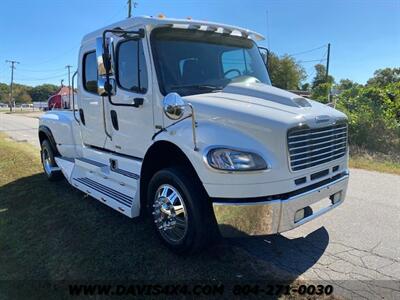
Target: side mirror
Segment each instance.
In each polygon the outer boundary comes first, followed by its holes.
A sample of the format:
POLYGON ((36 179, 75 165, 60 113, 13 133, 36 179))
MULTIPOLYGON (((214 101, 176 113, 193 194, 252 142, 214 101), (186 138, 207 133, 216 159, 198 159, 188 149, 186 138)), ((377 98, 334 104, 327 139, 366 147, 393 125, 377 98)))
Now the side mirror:
POLYGON ((268 71, 268 63, 269 53, 269 49, 268 49, 264 47, 259 47, 259 50, 263 60, 263 61, 266 66, 268 71))
POLYGON ((102 37, 98 37, 96 40, 96 54, 98 74, 97 90, 99 95, 102 96, 115 95, 115 80, 109 77, 114 75, 114 71, 112 63, 113 51, 113 39, 108 38, 104 41, 102 37))
POLYGON ((177 120, 181 119, 184 114, 186 105, 182 98, 178 94, 173 92, 166 95, 163 100, 163 109, 165 114, 169 119, 173 120, 177 120))
POLYGON ((107 38, 104 42, 102 37, 98 37, 96 40, 96 54, 98 70, 98 75, 101 76, 109 75, 113 75, 114 73, 112 62, 113 52, 113 39, 111 38, 107 38))

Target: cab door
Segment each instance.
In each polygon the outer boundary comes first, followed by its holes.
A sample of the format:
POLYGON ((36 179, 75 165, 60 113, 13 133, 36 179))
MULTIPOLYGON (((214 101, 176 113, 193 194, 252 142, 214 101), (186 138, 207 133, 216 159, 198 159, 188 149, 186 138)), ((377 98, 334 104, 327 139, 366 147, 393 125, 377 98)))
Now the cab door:
POLYGON ((114 54, 115 77, 117 86, 116 93, 107 104, 107 128, 111 127, 111 133, 112 139, 107 141, 107 148, 116 152, 136 157, 143 158, 147 149, 151 145, 154 132, 154 128, 152 102, 152 93, 150 80, 150 76, 148 76, 149 64, 148 50, 145 38, 123 38, 118 40, 115 46, 114 54))
POLYGON ((78 87, 79 91, 78 95, 78 111, 80 118, 80 126, 83 143, 91 146, 104 147, 106 137, 104 129, 103 114, 103 101, 102 97, 98 95, 97 88, 97 78, 98 78, 96 54, 94 48, 83 47, 80 56, 80 66, 78 72, 78 87))

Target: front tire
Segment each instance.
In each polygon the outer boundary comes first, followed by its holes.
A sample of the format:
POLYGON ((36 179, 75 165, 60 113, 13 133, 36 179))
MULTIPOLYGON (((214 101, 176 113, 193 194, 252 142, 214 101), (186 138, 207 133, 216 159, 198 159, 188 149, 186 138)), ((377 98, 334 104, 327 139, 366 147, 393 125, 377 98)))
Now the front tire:
POLYGON ((41 158, 45 176, 46 176, 49 181, 54 181, 59 180, 62 178, 62 174, 60 170, 55 170, 55 168, 58 168, 56 163, 55 160, 54 151, 49 141, 48 140, 44 140, 41 145, 41 158))
POLYGON ((179 254, 194 253, 199 251, 212 241, 213 233, 216 228, 213 221, 211 205, 206 194, 196 180, 182 168, 167 168, 161 170, 154 174, 149 184, 147 198, 148 209, 153 217, 153 224, 157 234, 165 245, 174 252, 179 254))

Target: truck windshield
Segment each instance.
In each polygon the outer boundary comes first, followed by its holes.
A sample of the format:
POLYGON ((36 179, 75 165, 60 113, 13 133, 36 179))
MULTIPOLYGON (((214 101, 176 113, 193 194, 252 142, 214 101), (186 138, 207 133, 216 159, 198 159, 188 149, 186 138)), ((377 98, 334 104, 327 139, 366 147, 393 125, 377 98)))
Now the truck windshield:
POLYGON ((171 92, 176 92, 183 96, 218 91, 222 89, 231 82, 258 81, 270 85, 270 81, 267 70, 257 46, 252 40, 235 36, 225 35, 219 33, 195 30, 164 28, 154 29, 151 35, 151 41, 156 70, 161 92, 165 95, 171 92))

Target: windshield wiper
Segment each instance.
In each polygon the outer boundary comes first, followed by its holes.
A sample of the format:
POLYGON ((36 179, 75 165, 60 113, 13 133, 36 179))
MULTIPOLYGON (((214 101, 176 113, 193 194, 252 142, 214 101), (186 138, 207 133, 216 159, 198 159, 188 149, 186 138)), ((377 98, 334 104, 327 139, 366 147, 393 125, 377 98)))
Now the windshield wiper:
POLYGON ((170 86, 170 89, 179 89, 194 90, 209 91, 211 92, 220 91, 224 88, 221 86, 219 86, 207 84, 194 84, 192 85, 180 85, 170 86))

